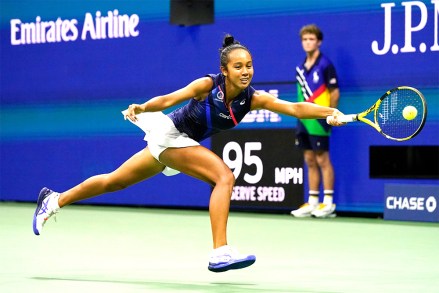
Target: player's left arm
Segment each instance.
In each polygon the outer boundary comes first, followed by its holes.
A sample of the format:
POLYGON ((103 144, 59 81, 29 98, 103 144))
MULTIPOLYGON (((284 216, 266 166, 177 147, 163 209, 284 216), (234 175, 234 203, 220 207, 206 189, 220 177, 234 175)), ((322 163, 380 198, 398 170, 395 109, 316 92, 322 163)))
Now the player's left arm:
MULTIPOLYGON (((254 110, 260 109, 264 109, 281 114, 289 115, 301 119, 308 119, 325 118, 329 116, 337 116, 343 114, 335 108, 321 106, 313 103, 303 102, 294 103, 280 99, 279 99, 264 91, 256 91, 252 98, 251 109, 254 110)), ((341 125, 341 124, 334 121, 334 125, 341 125)))

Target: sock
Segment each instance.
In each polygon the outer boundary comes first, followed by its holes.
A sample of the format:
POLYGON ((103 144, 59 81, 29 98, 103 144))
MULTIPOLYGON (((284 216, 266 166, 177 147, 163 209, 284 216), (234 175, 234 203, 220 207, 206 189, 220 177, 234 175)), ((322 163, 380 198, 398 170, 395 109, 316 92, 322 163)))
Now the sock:
POLYGON ((54 192, 52 196, 53 197, 51 203, 52 208, 55 212, 56 211, 60 209, 58 201, 59 199, 60 194, 55 192, 54 192))
POLYGON ((229 247, 230 246, 226 244, 226 245, 221 246, 215 249, 213 249, 213 254, 216 255, 220 255, 224 253, 226 251, 230 249, 229 247))
POLYGON ((332 205, 333 203, 333 196, 334 190, 324 190, 324 198, 323 203, 326 205, 332 205))
POLYGON ((319 191, 311 190, 310 189, 309 194, 308 203, 313 206, 317 206, 319 202, 319 191))
MULTIPOLYGON (((209 256, 212 259, 214 259, 220 257, 225 254, 227 254, 230 250, 230 246, 226 244, 226 245, 216 248, 212 250, 209 256)), ((213 261, 217 261, 218 260, 211 260, 213 261)))

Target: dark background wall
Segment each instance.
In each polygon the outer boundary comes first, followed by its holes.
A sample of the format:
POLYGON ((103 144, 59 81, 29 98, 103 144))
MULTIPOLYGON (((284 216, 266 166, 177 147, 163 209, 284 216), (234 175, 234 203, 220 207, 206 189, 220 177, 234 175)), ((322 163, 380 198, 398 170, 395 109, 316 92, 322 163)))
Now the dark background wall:
MULTIPOLYGON (((218 49, 225 33, 231 33, 252 51, 255 69, 254 86, 259 89, 278 90, 280 98, 295 100, 294 68, 304 57, 298 33, 303 24, 316 23, 325 31, 322 51, 332 59, 338 71, 341 90, 340 109, 345 112, 358 112, 369 106, 388 89, 401 85, 409 85, 420 89, 426 96, 429 106, 428 120, 422 133, 410 142, 398 143, 389 141, 365 125, 353 124, 333 130, 331 154, 336 171, 336 201, 340 210, 381 212, 383 208, 384 185, 388 183, 439 184, 439 177, 374 178, 370 176, 370 148, 384 146, 439 146, 439 54, 438 33, 439 3, 430 1, 395 2, 394 6, 384 1, 339 1, 335 4, 316 0, 297 3, 290 1, 215 1, 215 20, 212 24, 181 26, 169 23, 170 1, 74 1, 1 1, 0 14, 0 127, 0 201, 35 201, 39 189, 46 185, 56 190, 64 190, 95 174, 111 171, 144 146, 141 131, 124 120, 119 112, 134 102, 142 102, 156 95, 172 91, 205 74, 219 72, 218 49), (13 28, 16 22, 31 24, 58 20, 77 20, 78 37, 71 41, 13 45, 12 39, 20 39, 22 35, 13 28), (136 35, 120 38, 92 39, 88 33, 85 40, 81 39, 87 14, 94 18, 99 10, 101 17, 116 11, 118 15, 139 16, 139 22, 134 31, 136 35), (385 20, 392 18, 385 41, 385 20), (373 51, 374 41, 379 44, 373 51)), ((169 178, 159 176, 123 191, 85 201, 89 203, 191 207, 207 207, 211 187, 184 175, 169 178)), ((277 122, 244 123, 238 128, 292 128, 295 124, 295 118, 283 117, 277 122)), ((437 150, 432 150, 433 160, 422 159, 425 166, 437 163, 437 150)), ((204 143, 210 148, 210 139, 204 143)))

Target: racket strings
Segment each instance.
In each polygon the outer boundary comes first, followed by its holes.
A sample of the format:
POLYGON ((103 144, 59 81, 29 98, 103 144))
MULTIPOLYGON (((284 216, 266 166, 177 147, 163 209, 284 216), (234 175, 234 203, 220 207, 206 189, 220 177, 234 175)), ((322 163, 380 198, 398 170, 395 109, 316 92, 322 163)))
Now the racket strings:
POLYGON ((384 135, 397 139, 407 139, 418 133, 423 124, 425 113, 424 100, 417 92, 409 88, 400 88, 387 95, 382 101, 375 114, 375 121, 381 129, 384 135), (416 117, 411 120, 407 120, 403 115, 403 111, 408 106, 416 107, 417 113, 416 117))

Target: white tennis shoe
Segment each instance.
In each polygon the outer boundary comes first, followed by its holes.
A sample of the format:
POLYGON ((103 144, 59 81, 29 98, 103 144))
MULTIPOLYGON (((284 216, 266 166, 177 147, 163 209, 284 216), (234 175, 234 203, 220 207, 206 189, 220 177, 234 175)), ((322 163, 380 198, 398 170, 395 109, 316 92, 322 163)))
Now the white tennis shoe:
POLYGON ((329 218, 336 217, 335 210, 336 209, 336 205, 334 204, 327 204, 321 203, 315 210, 311 212, 312 216, 319 218, 329 218))
POLYGON ((253 255, 242 255, 235 249, 228 245, 226 245, 213 250, 210 256, 208 269, 213 272, 224 272, 230 270, 237 269, 241 269, 252 265, 256 261, 256 257, 253 255))
POLYGON ((49 189, 45 187, 40 191, 37 202, 37 207, 34 214, 33 221, 33 230, 35 235, 40 235, 44 225, 49 218, 57 213, 59 209, 58 200, 60 194, 49 189))
POLYGON ((306 217, 310 217, 312 216, 312 212, 318 208, 318 205, 312 205, 308 203, 305 203, 299 207, 299 209, 294 210, 290 212, 291 215, 295 217, 301 218, 306 217))

